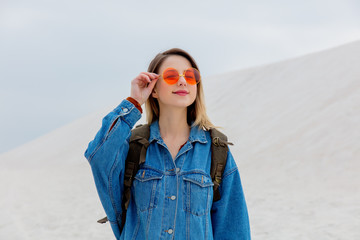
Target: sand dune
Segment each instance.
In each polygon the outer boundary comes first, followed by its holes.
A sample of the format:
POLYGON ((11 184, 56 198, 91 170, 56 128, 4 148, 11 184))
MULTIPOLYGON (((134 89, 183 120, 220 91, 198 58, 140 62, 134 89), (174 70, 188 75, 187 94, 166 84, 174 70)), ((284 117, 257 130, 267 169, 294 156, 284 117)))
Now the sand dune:
MULTIPOLYGON (((215 124, 223 127, 231 142, 236 143, 231 148, 240 170, 249 210, 253 239, 360 239, 360 177, 358 173, 360 169, 360 67, 360 40, 335 48, 280 62, 204 78, 204 84, 209 116, 215 124)), ((113 239, 109 225, 99 225, 95 221, 103 215, 88 164, 83 156, 88 143, 100 127, 103 116, 117 106, 120 100, 107 108, 60 128, 0 156, 0 188, 2 195, 0 202, 2 217, 0 221, 0 239, 113 239)))

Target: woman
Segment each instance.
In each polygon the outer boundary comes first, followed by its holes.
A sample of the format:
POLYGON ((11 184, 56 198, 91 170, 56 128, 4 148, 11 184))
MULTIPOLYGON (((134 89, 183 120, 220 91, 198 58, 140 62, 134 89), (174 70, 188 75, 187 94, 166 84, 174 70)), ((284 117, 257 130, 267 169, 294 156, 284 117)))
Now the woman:
POLYGON ((215 126, 209 121, 205 110, 202 83, 197 65, 191 56, 183 50, 175 48, 158 54, 151 62, 147 72, 140 73, 131 83, 131 95, 103 119, 102 126, 94 140, 90 142, 85 154, 91 166, 99 196, 117 239, 226 239, 250 239, 250 229, 246 204, 237 167, 232 155, 229 150, 226 164, 219 189, 221 196, 220 200, 213 202, 213 184, 210 177, 211 155, 211 139, 209 130, 215 126), (122 196, 124 188, 124 169, 132 129, 141 116, 142 111, 141 106, 146 103, 147 120, 150 125, 150 134, 145 163, 140 166, 131 188, 131 199, 127 211, 125 225, 122 227, 122 196), (201 179, 202 186, 193 180, 201 179))

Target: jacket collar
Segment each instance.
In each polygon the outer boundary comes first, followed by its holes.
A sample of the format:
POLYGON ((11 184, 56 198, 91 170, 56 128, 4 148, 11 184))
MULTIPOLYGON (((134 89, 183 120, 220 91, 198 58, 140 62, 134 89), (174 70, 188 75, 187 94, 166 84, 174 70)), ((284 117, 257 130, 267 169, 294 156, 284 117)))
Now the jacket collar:
MULTIPOLYGON (((190 143, 196 142, 197 141, 201 143, 207 143, 206 135, 204 130, 202 128, 200 129, 196 126, 195 126, 191 128, 190 133, 189 139, 190 143)), ((159 140, 163 141, 160 134, 158 119, 150 125, 150 132, 149 143, 150 143, 154 140, 160 141, 159 140)))

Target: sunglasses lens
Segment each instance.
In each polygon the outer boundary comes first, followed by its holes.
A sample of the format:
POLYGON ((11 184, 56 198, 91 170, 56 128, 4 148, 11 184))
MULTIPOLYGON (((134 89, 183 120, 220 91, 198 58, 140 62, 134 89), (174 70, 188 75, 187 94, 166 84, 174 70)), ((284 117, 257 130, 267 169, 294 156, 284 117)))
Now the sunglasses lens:
POLYGON ((164 70, 163 74, 163 78, 167 83, 171 85, 176 83, 177 82, 179 78, 179 74, 177 70, 173 68, 168 68, 164 70))
POLYGON ((190 68, 186 70, 184 75, 186 80, 189 84, 193 85, 197 84, 200 80, 200 75, 199 71, 193 68, 190 68))

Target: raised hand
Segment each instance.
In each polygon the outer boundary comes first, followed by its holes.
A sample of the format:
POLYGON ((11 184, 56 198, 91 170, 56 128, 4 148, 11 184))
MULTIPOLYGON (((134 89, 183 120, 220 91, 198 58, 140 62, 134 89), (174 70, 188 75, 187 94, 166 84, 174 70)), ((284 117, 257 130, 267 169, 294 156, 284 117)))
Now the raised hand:
POLYGON ((156 83, 159 78, 159 75, 155 73, 143 72, 141 72, 137 77, 132 80, 131 85, 131 93, 130 97, 131 97, 138 101, 140 105, 141 105, 146 102, 146 101, 150 95, 156 83))

